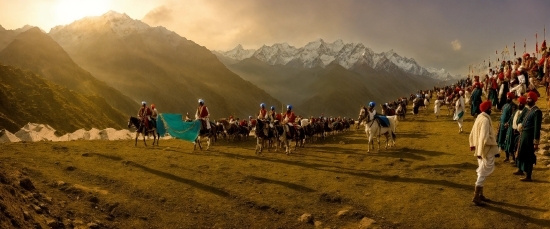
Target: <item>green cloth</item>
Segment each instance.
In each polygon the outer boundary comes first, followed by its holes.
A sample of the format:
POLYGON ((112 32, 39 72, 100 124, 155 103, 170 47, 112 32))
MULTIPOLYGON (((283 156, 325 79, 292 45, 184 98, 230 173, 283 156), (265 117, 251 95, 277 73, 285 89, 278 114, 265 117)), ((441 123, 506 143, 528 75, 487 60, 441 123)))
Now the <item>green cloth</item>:
POLYGON ((482 90, 480 88, 476 88, 472 93, 471 98, 470 96, 471 110, 471 115, 474 116, 481 113, 479 106, 482 102, 482 97, 481 99, 482 94, 482 90))
POLYGON ((490 88, 488 91, 488 100, 490 100, 491 101, 493 106, 496 106, 498 103, 498 95, 495 89, 490 88))
POLYGON ((507 132, 508 129, 512 129, 513 114, 517 108, 517 105, 511 102, 512 103, 507 103, 503 106, 502 111, 501 117, 500 118, 499 131, 497 134, 497 140, 498 146, 502 149, 506 148, 505 147, 505 143, 507 132), (508 127, 506 127, 506 124, 508 124, 508 127))
POLYGON ((160 136, 164 136, 167 132, 173 137, 179 139, 185 140, 190 142, 194 142, 199 134, 200 128, 201 128, 201 124, 200 120, 195 120, 192 122, 183 122, 183 115, 179 114, 170 114, 160 113, 157 122, 157 130, 160 136))
POLYGON ((529 173, 532 172, 533 166, 536 162, 536 157, 534 147, 534 142, 539 143, 542 118, 542 111, 537 107, 535 106, 529 109, 524 109, 521 122, 523 127, 519 140, 519 145, 516 160, 518 168, 525 172, 529 173))

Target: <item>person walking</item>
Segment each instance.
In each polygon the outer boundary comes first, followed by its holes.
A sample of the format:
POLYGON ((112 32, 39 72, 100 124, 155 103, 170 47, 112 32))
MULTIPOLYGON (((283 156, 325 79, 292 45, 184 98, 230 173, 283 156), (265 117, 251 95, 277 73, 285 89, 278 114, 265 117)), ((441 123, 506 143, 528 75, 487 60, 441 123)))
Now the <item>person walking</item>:
POLYGON ((459 133, 462 133, 463 131, 462 126, 463 128, 463 117, 465 109, 464 97, 462 96, 463 92, 464 91, 459 91, 458 95, 457 93, 457 98, 455 102, 455 111, 453 116, 453 120, 456 120, 458 124, 459 128, 459 133))
POLYGON ((486 204, 483 202, 489 202, 490 200, 484 196, 484 184, 488 176, 494 171, 495 165, 495 158, 500 156, 496 140, 496 136, 490 116, 492 104, 489 100, 478 105, 481 112, 477 117, 471 130, 469 138, 470 150, 474 152, 474 156, 477 156, 478 166, 476 170, 477 174, 477 179, 475 183, 474 196, 472 202, 479 207, 486 204))

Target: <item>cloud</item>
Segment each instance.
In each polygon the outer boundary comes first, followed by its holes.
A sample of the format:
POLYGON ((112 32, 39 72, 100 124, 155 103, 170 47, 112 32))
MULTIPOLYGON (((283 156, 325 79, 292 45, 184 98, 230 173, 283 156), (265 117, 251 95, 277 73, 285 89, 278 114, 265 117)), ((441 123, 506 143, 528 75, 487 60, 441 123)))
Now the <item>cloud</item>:
POLYGON ((163 5, 154 9, 147 13, 144 17, 144 21, 150 22, 154 24, 156 24, 169 23, 173 21, 173 17, 172 16, 173 10, 167 6, 163 5))
POLYGON ((451 42, 451 43, 453 50, 457 51, 461 49, 461 42, 457 39, 451 42))

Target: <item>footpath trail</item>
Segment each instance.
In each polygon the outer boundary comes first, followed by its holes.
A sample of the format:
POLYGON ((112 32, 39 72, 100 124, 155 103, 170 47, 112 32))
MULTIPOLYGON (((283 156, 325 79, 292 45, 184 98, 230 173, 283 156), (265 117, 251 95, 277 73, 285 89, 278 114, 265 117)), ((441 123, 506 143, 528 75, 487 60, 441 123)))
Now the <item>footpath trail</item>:
MULTIPOLYGON (((399 121, 396 147, 367 153, 367 141, 363 128, 331 136, 326 139, 299 149, 288 157, 282 152, 264 152, 263 156, 254 155, 254 140, 231 142, 220 140, 213 145, 210 151, 193 151, 191 143, 175 140, 161 141, 159 147, 144 147, 141 142, 134 148, 132 140, 11 143, 0 145, 0 202, 9 207, 0 207, 0 227, 9 227, 13 221, 24 226, 38 224, 44 227, 111 228, 546 228, 550 227, 550 171, 541 159, 537 164, 533 176, 536 182, 524 183, 511 173, 516 169, 499 158, 495 172, 487 179, 485 195, 493 200, 487 207, 472 206, 472 202, 477 163, 468 145, 468 135, 474 119, 466 114, 464 132, 459 135, 457 123, 442 110, 443 115, 436 119, 431 105, 418 116, 408 115, 406 120, 399 121), (33 183, 33 189, 20 182, 26 177, 33 183)), ((500 114, 496 111, 492 116, 495 127, 500 114)))

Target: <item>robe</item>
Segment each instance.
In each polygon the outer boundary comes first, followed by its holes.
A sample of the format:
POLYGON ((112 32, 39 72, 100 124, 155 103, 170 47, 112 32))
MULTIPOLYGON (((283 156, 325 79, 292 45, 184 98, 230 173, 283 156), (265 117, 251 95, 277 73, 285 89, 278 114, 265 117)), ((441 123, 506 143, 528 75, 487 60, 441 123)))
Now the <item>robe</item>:
POLYGON ((474 156, 481 156, 482 158, 478 160, 479 167, 477 169, 478 176, 487 176, 491 174, 494 170, 495 166, 494 161, 495 157, 494 156, 499 153, 497 144, 495 131, 492 125, 492 122, 489 115, 484 112, 477 116, 469 136, 469 141, 470 147, 475 147, 474 156))
POLYGON ((517 108, 517 105, 513 103, 508 103, 504 105, 502 109, 502 113, 500 118, 500 122, 498 131, 497 140, 498 146, 503 150, 505 146, 505 142, 508 128, 512 128, 512 123, 511 123, 513 116, 514 113, 517 108))
POLYGON ((516 162, 519 169, 528 173, 532 172, 533 166, 536 162, 536 157, 534 147, 535 144, 539 144, 542 119, 542 112, 536 105, 528 109, 524 109, 524 115, 520 121, 522 126, 517 128, 521 129, 520 133, 518 150, 517 151, 516 162))
POLYGON ((480 88, 476 88, 472 93, 470 100, 471 104, 471 115, 474 116, 481 113, 479 106, 482 102, 482 97, 481 99, 482 94, 482 90, 480 88))

